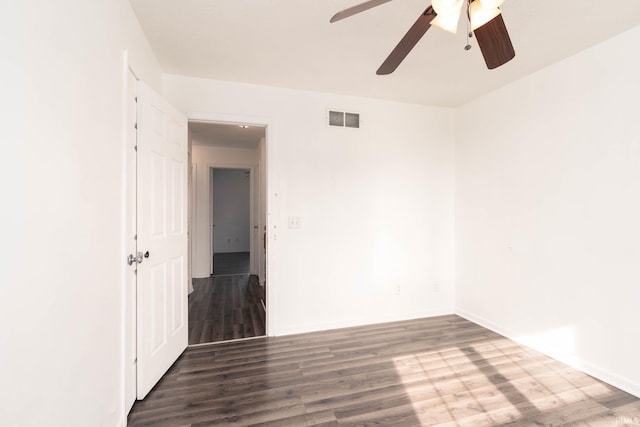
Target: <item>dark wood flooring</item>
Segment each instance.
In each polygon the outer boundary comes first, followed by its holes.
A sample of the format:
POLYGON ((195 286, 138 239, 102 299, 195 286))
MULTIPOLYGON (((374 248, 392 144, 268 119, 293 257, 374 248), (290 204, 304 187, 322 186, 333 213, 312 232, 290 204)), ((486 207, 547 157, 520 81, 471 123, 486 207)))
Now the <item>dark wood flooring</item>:
POLYGON ((136 402, 129 418, 129 426, 368 426, 561 426, 637 426, 640 422, 640 399, 547 357, 455 315, 274 338, 266 338, 189 348, 170 369, 144 401, 136 402))
POLYGON ((250 252, 235 252, 233 253, 215 253, 213 257, 213 275, 245 274, 250 272, 250 252))
POLYGON ((189 345, 235 339, 261 336, 265 335, 265 310, 261 301, 263 294, 260 285, 253 281, 249 282, 249 274, 237 275, 214 276, 209 278, 199 279, 194 279, 193 283, 194 291, 188 296, 189 345))

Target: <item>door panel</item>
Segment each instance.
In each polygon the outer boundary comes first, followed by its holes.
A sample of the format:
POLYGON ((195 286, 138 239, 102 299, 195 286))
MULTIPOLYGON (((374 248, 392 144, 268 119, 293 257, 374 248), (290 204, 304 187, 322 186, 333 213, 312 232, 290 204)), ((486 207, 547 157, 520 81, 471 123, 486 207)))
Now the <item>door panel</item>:
POLYGON ((137 90, 138 102, 138 196, 137 200, 138 226, 138 248, 145 256, 138 268, 137 282, 138 292, 138 399, 142 399, 151 389, 187 346, 187 308, 188 274, 186 266, 187 254, 187 225, 186 221, 187 195, 187 119, 146 85, 139 81, 137 90))
MULTIPOLYGON (((181 328, 186 327, 185 320, 188 317, 185 311, 185 306, 182 302, 184 298, 184 290, 174 286, 173 290, 174 294, 173 299, 174 304, 173 311, 173 316, 171 326, 174 333, 180 330, 181 328)), ((182 256, 177 259, 172 260, 171 265, 171 269, 172 281, 179 281, 186 273, 186 266, 185 257, 182 256)), ((188 288, 187 293, 188 295, 188 288)))

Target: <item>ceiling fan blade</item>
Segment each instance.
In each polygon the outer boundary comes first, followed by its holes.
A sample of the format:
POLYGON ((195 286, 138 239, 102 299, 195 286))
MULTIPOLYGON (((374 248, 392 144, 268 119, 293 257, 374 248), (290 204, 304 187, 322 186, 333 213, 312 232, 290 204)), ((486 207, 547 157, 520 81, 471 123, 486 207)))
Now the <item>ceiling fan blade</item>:
POLYGON ((391 1, 392 0, 369 0, 362 3, 351 7, 341 11, 337 13, 330 19, 330 24, 335 22, 354 15, 367 10, 391 1))
POLYGON ((392 73, 397 68, 430 27, 431 21, 435 18, 436 14, 432 7, 430 5, 417 20, 379 68, 376 73, 378 75, 384 75, 392 73))
POLYGON ((501 13, 498 16, 474 31, 475 36, 488 68, 494 69, 506 63, 515 57, 515 52, 512 44, 505 24, 501 13))

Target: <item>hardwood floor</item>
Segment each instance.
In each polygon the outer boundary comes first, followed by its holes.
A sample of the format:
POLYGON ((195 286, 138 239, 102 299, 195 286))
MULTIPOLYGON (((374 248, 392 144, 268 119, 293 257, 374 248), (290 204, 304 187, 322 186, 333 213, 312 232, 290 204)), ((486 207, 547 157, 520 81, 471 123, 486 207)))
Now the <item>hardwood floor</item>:
POLYGON ((261 301, 262 295, 259 285, 250 285, 248 274, 238 275, 216 276, 203 279, 193 279, 194 290, 188 297, 189 345, 235 339, 261 336, 265 334, 265 311, 261 301))
POLYGON ((233 253, 215 253, 213 259, 213 267, 214 275, 245 274, 250 272, 250 252, 235 252, 233 253))
POLYGON ((188 349, 144 400, 136 403, 129 417, 129 426, 210 426, 217 425, 250 426, 354 426, 358 425, 399 426, 560 426, 609 426, 640 425, 640 399, 529 349, 455 315, 298 335, 219 344, 188 349))

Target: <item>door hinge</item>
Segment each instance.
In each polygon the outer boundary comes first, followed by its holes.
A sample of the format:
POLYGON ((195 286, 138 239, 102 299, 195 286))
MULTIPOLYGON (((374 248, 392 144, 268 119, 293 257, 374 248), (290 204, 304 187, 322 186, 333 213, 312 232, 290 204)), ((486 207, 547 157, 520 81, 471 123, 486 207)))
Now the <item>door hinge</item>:
POLYGON ((134 235, 134 238, 133 236, 134 240, 137 240, 137 235, 138 234, 134 235))
POLYGON ((137 126, 137 121, 134 125, 134 129, 138 130, 136 129, 138 129, 137 126))
POLYGON ((136 102, 138 101, 138 97, 136 95, 134 98, 135 103, 136 102))
POLYGON ((138 145, 134 146, 134 149, 137 153, 137 146, 138 145))

